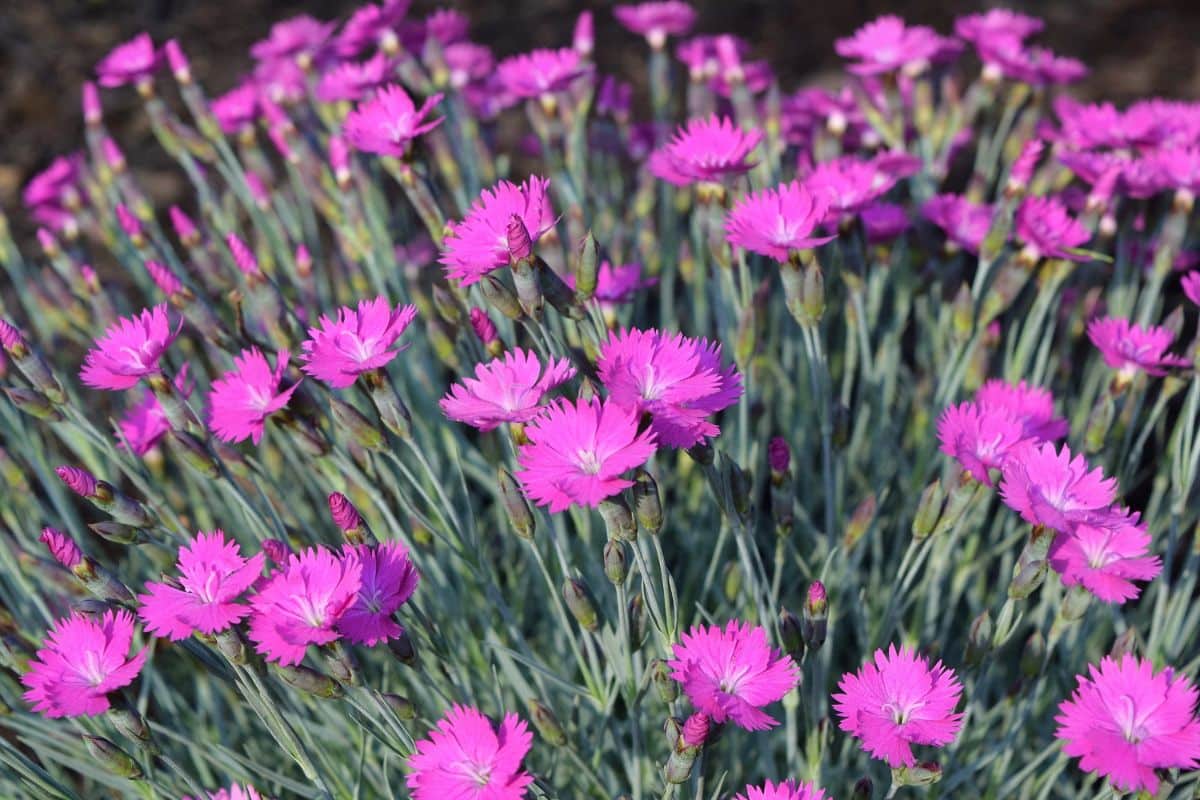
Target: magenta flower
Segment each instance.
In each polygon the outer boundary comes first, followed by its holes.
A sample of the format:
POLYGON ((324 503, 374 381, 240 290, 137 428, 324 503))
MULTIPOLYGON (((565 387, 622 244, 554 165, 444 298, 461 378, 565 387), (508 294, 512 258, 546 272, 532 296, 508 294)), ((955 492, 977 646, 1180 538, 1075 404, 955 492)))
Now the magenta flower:
POLYGON ((1171 368, 1187 366, 1191 363, 1186 357, 1171 355, 1165 351, 1173 344, 1174 334, 1167 328, 1158 326, 1142 327, 1126 319, 1107 317, 1094 319, 1088 325, 1088 337, 1100 352, 1106 364, 1111 368, 1117 370, 1122 378, 1129 381, 1139 370, 1155 376, 1165 375, 1171 368))
POLYGON ((691 339, 679 334, 670 337, 655 330, 628 329, 611 335, 601 346, 597 364, 598 376, 610 395, 610 401, 640 413, 652 414, 651 429, 659 444, 674 447, 689 447, 720 432, 719 427, 708 420, 709 416, 735 403, 743 393, 741 378, 734 366, 721 367, 721 345, 702 339, 691 339))
POLYGON ((44 207, 59 209, 67 202, 69 195, 78 195, 79 183, 82 178, 84 169, 82 157, 79 153, 57 157, 45 169, 33 176, 22 191, 22 201, 31 211, 44 207))
POLYGON ((1062 202, 1057 197, 1029 197, 1022 202, 1015 215, 1015 229, 1017 237, 1024 243, 1032 259, 1053 258, 1080 261, 1088 260, 1087 256, 1072 253, 1067 251, 1083 246, 1092 236, 1082 224, 1070 216, 1062 202))
POLYGON ((361 300, 356 308, 344 307, 338 308, 336 320, 324 315, 318 320, 318 326, 308 330, 309 337, 302 345, 305 372, 335 388, 350 387, 361 373, 381 368, 391 362, 408 344, 392 350, 394 344, 416 317, 417 310, 414 305, 392 307, 385 297, 380 296, 372 300, 361 300))
POLYGON ((1052 442, 1025 442, 1012 449, 1002 466, 1001 496, 1004 502, 1030 524, 1040 525, 1060 531, 1068 531, 1073 524, 1088 521, 1096 514, 1108 508, 1115 501, 1116 479, 1105 478, 1100 468, 1090 469, 1084 456, 1073 456, 1065 445, 1058 451, 1052 442))
POLYGON ((148 33, 142 33, 132 39, 116 47, 96 65, 96 73, 101 86, 111 88, 140 83, 149 78, 160 66, 160 58, 148 33))
POLYGON ((945 409, 938 421, 937 428, 942 452, 956 459, 964 469, 980 482, 990 487, 994 485, 989 471, 1000 469, 1008 455, 1017 444, 1026 440, 1028 435, 1020 422, 1003 407, 981 406, 973 402, 965 402, 945 409))
POLYGON ((94 716, 110 709, 108 694, 132 683, 140 672, 147 656, 146 647, 131 657, 127 657, 134 631, 134 618, 127 610, 109 611, 97 621, 76 612, 69 617, 58 620, 48 633, 45 645, 29 663, 29 670, 20 677, 27 690, 23 696, 34 710, 50 718, 86 716, 94 716))
POLYGON ((233 784, 227 789, 220 789, 214 792, 207 793, 207 798, 192 798, 189 796, 184 796, 181 800, 270 800, 262 795, 253 787, 249 785, 244 786, 237 784, 233 784))
POLYGON ((1126 654, 1119 663, 1107 655, 1098 665, 1089 665, 1089 676, 1078 675, 1076 692, 1059 706, 1057 738, 1065 742, 1064 751, 1067 755, 1080 758, 1080 768, 1108 779, 1115 788, 1128 792, 1144 790, 1156 794, 1160 785, 1156 769, 1194 770, 1200 765, 1200 722, 1194 715, 1199 694, 1192 682, 1169 667, 1156 674, 1152 662, 1126 654))
POLYGON ((452 798, 479 800, 519 800, 525 796, 527 786, 534 780, 531 775, 521 770, 521 762, 531 747, 532 737, 525 722, 513 713, 506 714, 498 726, 494 726, 488 718, 473 708, 454 705, 427 738, 416 742, 416 753, 409 758, 407 784, 414 800, 448 800, 452 798))
POLYGON ((493 74, 495 63, 494 57, 490 49, 485 46, 470 42, 457 42, 446 47, 443 54, 446 67, 449 72, 448 80, 450 87, 461 90, 469 85, 483 81, 493 74))
POLYGON ((361 582, 354 601, 341 615, 337 622, 337 631, 352 643, 371 646, 401 635, 404 629, 392 616, 412 596, 419 582, 419 575, 404 546, 397 542, 384 542, 377 546, 359 545, 351 550, 361 565, 361 582))
POLYGON ((955 20, 955 32, 960 38, 978 46, 982 42, 986 42, 998 37, 1010 37, 1022 39, 1039 32, 1044 28, 1043 20, 1004 8, 994 8, 986 12, 973 14, 955 20))
POLYGON ((1000 379, 990 379, 976 392, 975 403, 982 408, 994 407, 1003 409, 1012 415, 1023 426, 1026 436, 1041 440, 1058 440, 1068 433, 1068 424, 1065 419, 1055 416, 1053 395, 1047 389, 1029 385, 1023 380, 1016 384, 1010 384, 1000 379))
POLYGON ((1048 557, 1050 566, 1061 575, 1064 585, 1080 585, 1104 602, 1119 604, 1136 598, 1141 590, 1132 581, 1151 581, 1163 570, 1159 557, 1147 555, 1152 537, 1139 522, 1137 513, 1114 512, 1095 521, 1078 523, 1067 532, 1057 534, 1051 546, 1048 557))
POLYGON ((532 176, 519 186, 503 180, 491 189, 483 191, 462 222, 455 224, 444 242, 444 248, 440 261, 444 266, 448 278, 458 280, 463 288, 476 283, 489 272, 510 262, 507 230, 512 217, 519 217, 534 244, 553 228, 556 222, 548 195, 549 180, 532 176))
POLYGON ((84 384, 94 388, 113 390, 122 390, 134 387, 142 378, 159 373, 158 363, 167 348, 179 333, 179 327, 172 331, 165 304, 161 304, 149 309, 144 309, 137 317, 122 317, 107 329, 102 337, 94 341, 96 346, 87 353, 80 375, 84 384))
POLYGON ((991 227, 994 210, 990 205, 973 203, 964 197, 951 194, 942 194, 930 198, 921 208, 922 215, 945 232, 947 239, 973 255, 977 255, 984 239, 991 227))
POLYGON ((310 644, 328 644, 341 637, 336 627, 342 615, 358 600, 363 564, 353 552, 340 558, 322 546, 294 554, 258 588, 258 593, 251 599, 252 611, 249 627, 249 637, 266 660, 286 666, 300 664, 310 644))
POLYGON ((990 74, 997 79, 1004 77, 1038 86, 1072 83, 1087 75, 1087 68, 1077 60, 1059 56, 1044 47, 1027 47, 1019 37, 995 35, 975 42, 978 53, 985 66, 985 74, 990 74))
POLYGON ((855 213, 879 199, 897 183, 898 176, 873 161, 865 161, 853 156, 846 156, 818 164, 803 180, 809 191, 826 201, 830 215, 855 213))
POLYGON ((911 225, 908 215, 902 206, 890 203, 881 203, 877 202, 862 209, 859 214, 863 227, 866 239, 869 244, 881 244, 892 241, 908 230, 911 225))
POLYGON ((300 57, 315 58, 326 45, 337 23, 324 23, 308 15, 303 14, 275 23, 271 28, 267 38, 254 43, 250 49, 251 54, 257 61, 264 62, 278 61, 300 57))
POLYGON ((389 76, 391 65, 386 55, 380 53, 365 61, 343 61, 335 63, 323 72, 317 84, 315 93, 318 100, 328 103, 335 103, 341 101, 358 101, 383 84, 389 76))
MULTIPOLYGON (((657 285, 658 278, 643 278, 642 273, 642 265, 636 262, 622 265, 613 265, 609 260, 603 260, 598 268, 595 288, 593 298, 603 310, 613 310, 616 306, 631 303, 641 290, 657 285)), ((564 279, 570 288, 576 289, 576 279, 574 275, 568 275, 564 279)))
POLYGON ((265 355, 257 348, 250 348, 234 358, 235 367, 213 382, 209 396, 210 424, 217 437, 228 442, 243 441, 250 437, 256 445, 260 443, 267 418, 287 405, 299 382, 280 392, 279 386, 289 361, 288 350, 277 351, 275 369, 271 368, 265 355))
POLYGON ((679 682, 694 706, 718 723, 730 721, 747 730, 755 731, 773 728, 778 722, 760 709, 780 699, 800 683, 800 670, 790 656, 772 649, 768 643, 766 632, 762 627, 730 620, 723 629, 715 626, 697 625, 681 636, 681 641, 673 646, 673 658, 667 662, 672 678, 679 682))
POLYGON ((863 749, 873 757, 886 761, 890 767, 913 766, 916 762, 911 748, 913 744, 943 746, 953 741, 962 723, 962 714, 953 712, 961 696, 962 688, 953 671, 937 662, 930 668, 928 660, 906 646, 898 650, 892 644, 886 652, 876 649, 873 662, 866 662, 857 673, 844 673, 839 683, 839 692, 832 695, 835 710, 841 718, 840 728, 861 741, 863 749))
POLYGON ((489 431, 506 422, 528 423, 541 411, 545 394, 575 376, 575 370, 567 359, 550 360, 544 369, 534 353, 514 347, 499 358, 476 366, 474 378, 464 378, 461 383, 453 384, 439 404, 447 418, 470 425, 484 431, 489 431))
POLYGON ((76 542, 63 531, 50 527, 44 527, 39 539, 47 548, 54 560, 66 569, 71 570, 85 559, 76 542))
POLYGON ((1195 305, 1200 306, 1200 270, 1195 270, 1187 273, 1181 280, 1181 286, 1186 297, 1195 305))
POLYGON ((563 400, 551 405, 530 423, 524 432, 530 443, 521 447, 517 457, 520 468, 517 475, 526 493, 538 506, 548 506, 551 512, 559 512, 574 504, 596 507, 604 499, 632 486, 632 481, 619 477, 625 472, 643 464, 656 450, 653 431, 639 432, 637 411, 594 398, 572 402, 563 400))
POLYGON ((353 57, 372 48, 389 49, 399 44, 397 30, 409 8, 410 0, 386 0, 382 5, 367 4, 356 9, 346 21, 337 36, 335 46, 338 54, 344 57, 353 57))
POLYGON ((347 116, 345 124, 345 138, 357 150, 398 157, 404 155, 411 141, 418 136, 435 128, 444 120, 440 117, 426 122, 427 115, 441 100, 442 94, 429 96, 418 110, 404 89, 397 85, 388 85, 379 90, 372 98, 360 104, 347 116))
POLYGON ((829 800, 824 791, 810 783, 788 780, 777 783, 765 782, 761 787, 751 786, 746 786, 742 793, 735 795, 734 800, 829 800))
POLYGON ((259 86, 247 80, 210 102, 210 109, 225 134, 234 134, 253 124, 260 112, 259 86))
MULTIPOLYGON (((161 404, 153 391, 147 388, 141 402, 129 408, 117 423, 120 434, 118 445, 122 447, 127 445, 135 455, 143 456, 160 441, 170 430, 170 426, 161 404)), ((174 379, 174 385, 180 396, 185 399, 191 396, 195 384, 188 376, 188 365, 186 362, 174 379)))
POLYGON ((187 638, 197 631, 211 635, 227 629, 240 621, 250 612, 250 608, 237 600, 261 575, 265 556, 261 552, 248 559, 241 555, 239 545, 218 529, 208 533, 201 531, 178 551, 179 589, 168 583, 150 582, 146 583, 147 593, 137 596, 141 606, 139 613, 147 631, 175 641, 187 638))
POLYGON ((500 85, 506 93, 517 99, 535 99, 567 89, 574 80, 590 72, 592 67, 573 48, 539 49, 502 59, 495 69, 500 85))
POLYGON ((689 4, 680 0, 667 0, 660 2, 645 2, 633 5, 618 5, 614 7, 613 13, 618 22, 632 32, 644 36, 653 48, 661 49, 668 35, 685 35, 690 31, 696 21, 696 12, 689 4))
POLYGON ((773 188, 750 193, 738 200, 725 218, 725 232, 730 243, 785 263, 794 252, 816 247, 837 237, 814 235, 816 228, 825 221, 828 204, 824 195, 815 195, 805 184, 794 181, 773 188))
POLYGON ((892 15, 884 15, 866 24, 857 30, 853 36, 839 39, 835 43, 835 51, 844 58, 856 60, 847 69, 854 74, 867 76, 891 72, 902 69, 908 72, 920 72, 937 59, 951 43, 930 28, 923 26, 909 26, 899 17, 892 15))
POLYGON ((658 177, 676 185, 684 186, 698 181, 718 182, 725 177, 742 174, 750 170, 755 164, 749 158, 761 139, 761 132, 754 130, 747 132, 727 117, 719 117, 714 114, 705 119, 693 119, 678 129, 672 139, 652 154, 649 163, 651 172, 658 177))

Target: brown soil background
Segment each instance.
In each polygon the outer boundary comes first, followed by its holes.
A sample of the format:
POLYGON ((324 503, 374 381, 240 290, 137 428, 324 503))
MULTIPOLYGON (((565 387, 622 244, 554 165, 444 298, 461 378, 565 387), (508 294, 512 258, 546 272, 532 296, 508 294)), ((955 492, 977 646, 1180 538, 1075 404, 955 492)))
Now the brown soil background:
MULTIPOLYGON (((80 146, 82 134, 77 91, 95 63, 115 45, 146 29, 160 42, 176 36, 192 60, 194 74, 214 94, 229 87, 249 64, 248 46, 265 34, 272 22, 303 11, 323 18, 344 17, 357 4, 339 0, 0 0, 0 205, 19 221, 23 214, 16 209, 23 182, 56 155, 80 146)), ((1047 29, 1039 39, 1055 50, 1082 59, 1093 69, 1091 76, 1075 90, 1080 96, 1126 102, 1152 93, 1190 99, 1200 96, 1200 3, 1195 0, 1047 0, 1008 4, 1047 18, 1047 29)), ((878 14, 892 12, 948 33, 954 17, 992 5, 981 1, 935 2, 928 0, 845 0, 830 3, 799 0, 693 0, 700 13, 697 31, 738 33, 752 43, 756 55, 769 59, 787 89, 839 67, 832 42, 878 14)), ((568 43, 575 17, 583 7, 596 11, 599 66, 636 82, 643 46, 613 22, 610 4, 575 0, 462 0, 445 3, 467 12, 473 20, 472 38, 492 46, 499 56, 527 49, 568 43)), ((131 91, 106 92, 106 120, 155 195, 155 184, 170 194, 169 166, 157 156, 131 91)), ((415 0, 415 14, 433 10, 435 3, 415 0)))

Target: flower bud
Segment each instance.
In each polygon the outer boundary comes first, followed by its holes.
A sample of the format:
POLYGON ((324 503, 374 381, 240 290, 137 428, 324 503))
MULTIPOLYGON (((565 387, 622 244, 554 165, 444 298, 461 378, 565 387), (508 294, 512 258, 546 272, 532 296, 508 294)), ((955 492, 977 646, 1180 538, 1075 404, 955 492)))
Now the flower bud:
POLYGON ((186 431, 173 429, 168 433, 167 443, 172 452, 188 465, 210 479, 216 479, 220 473, 219 466, 205 445, 194 435, 186 431))
POLYGON ((980 484, 970 480, 960 480, 950 491, 938 522, 934 529, 933 534, 941 534, 950 530, 959 520, 979 491, 980 484))
POLYGON ((605 524, 608 538, 620 541, 635 541, 637 537, 637 525, 629 505, 622 495, 618 494, 602 500, 597 508, 605 524))
POLYGON ((706 439, 686 449, 686 453, 697 463, 706 466, 712 465, 714 458, 714 451, 710 442, 706 439))
POLYGON ((530 260, 532 253, 532 242, 529 232, 520 216, 512 214, 506 228, 507 246, 511 263, 516 264, 517 262, 530 260))
POLYGON ((384 692, 379 695, 401 721, 410 721, 416 718, 416 709, 412 701, 407 698, 397 694, 384 692))
POLYGON ((247 663, 247 648, 244 640, 236 627, 231 627, 217 633, 215 637, 218 651, 233 665, 242 665, 247 663))
POLYGON ((877 509, 876 495, 872 492, 860 502, 853 512, 843 535, 843 548, 847 551, 852 550, 866 533, 875 517, 877 509))
POLYGON ((330 402, 331 413, 337 427, 347 432, 358 445, 368 450, 381 451, 386 445, 386 438, 383 431, 354 406, 335 397, 331 397, 330 402))
POLYGON ((1077 621, 1085 615, 1091 602, 1092 594, 1080 584, 1069 588, 1066 593, 1059 611, 1059 616, 1066 622, 1072 622, 1077 621))
POLYGON ((22 387, 12 386, 2 388, 10 401, 21 411, 33 417, 53 422, 61 421, 63 417, 62 413, 52 405, 48 398, 40 392, 22 387))
POLYGON ((123 750, 109 740, 102 737, 87 735, 83 735, 84 742, 90 754, 105 768, 117 775, 132 780, 143 778, 143 773, 139 765, 123 750))
POLYGON ((585 58, 592 54, 594 47, 594 26, 592 11, 586 10, 579 14, 573 31, 572 48, 585 58))
POLYGON ((688 780, 694 763, 708 735, 710 722, 707 717, 701 713, 694 713, 684 723, 664 769, 664 777, 667 782, 673 784, 681 784, 688 780))
POLYGON ((724 595, 728 601, 732 603, 740 598, 742 591, 743 571, 735 561, 730 561, 725 564, 722 583, 722 588, 724 595))
POLYGON ((182 85, 189 85, 192 81, 190 66, 186 57, 178 43, 175 39, 169 39, 164 46, 164 50, 169 67, 176 81, 182 85))
POLYGON ((291 687, 317 697, 328 698, 338 698, 342 696, 342 691, 338 683, 328 676, 315 670, 302 665, 289 666, 275 665, 276 674, 287 684, 291 687))
POLYGON ((648 619, 642 594, 638 593, 630 598, 627 606, 630 625, 631 648, 635 650, 644 642, 648 632, 648 619))
POLYGON ((99 124, 102 120, 102 105, 99 90, 96 84, 91 81, 87 81, 82 85, 81 96, 81 102, 85 123, 90 126, 99 124))
POLYGON ((369 381, 370 395, 381 420, 386 428, 401 439, 407 438, 411 432, 411 415, 405 403, 386 380, 381 379, 373 381, 369 381))
POLYGON ((805 646, 802 621, 794 614, 786 609, 781 609, 779 617, 779 627, 782 646, 785 652, 797 659, 803 656, 805 646))
POLYGON ((927 786, 939 782, 942 777, 942 770, 939 764, 935 762, 923 762, 911 767, 905 766, 893 770, 893 782, 899 786, 927 786))
POLYGON ((935 480, 927 486, 921 495, 912 525, 912 533, 915 539, 924 539, 931 535, 937 525, 946 498, 940 480, 935 480))
POLYGON ((557 273, 544 262, 538 259, 535 271, 541 293, 551 304, 559 314, 571 319, 581 320, 586 316, 582 307, 577 301, 575 293, 557 273))
POLYGON ((322 648, 325 656, 324 662, 331 672, 331 677, 340 684, 352 686, 359 684, 358 665, 351 652, 340 642, 336 641, 322 648))
POLYGON ((410 635, 405 629, 398 636, 388 639, 387 646, 394 656, 402 663, 409 666, 415 665, 418 658, 418 654, 413 643, 410 635))
POLYGON ((825 587, 820 580, 814 582, 809 586, 803 611, 802 634, 805 642, 809 649, 814 652, 820 649, 825 641, 827 634, 828 604, 825 587))
POLYGON ((485 275, 480 282, 480 289, 490 305, 506 317, 513 320, 521 319, 523 313, 521 305, 516 295, 503 283, 493 275, 485 275))
POLYGON ((131 545, 145 543, 148 539, 141 529, 111 521, 101 521, 87 525, 94 533, 108 541, 122 545, 131 545))
POLYGON ((626 579, 628 572, 628 558, 625 545, 620 541, 611 538, 603 547, 603 560, 605 576, 615 585, 622 585, 626 579))
POLYGON ((731 459, 726 459, 725 477, 730 499, 734 509, 743 522, 749 515, 750 509, 752 485, 749 475, 735 462, 731 459))
POLYGON ((667 662, 661 659, 653 659, 650 663, 649 667, 652 681, 659 697, 664 704, 671 705, 678 697, 679 685, 671 676, 671 670, 667 662))
POLYGON ((642 468, 638 468, 634 476, 634 484, 631 490, 638 522, 644 529, 652 535, 656 534, 661 530, 664 523, 664 514, 658 485, 651 474, 642 468))
POLYGON ((183 210, 176 205, 172 205, 169 209, 169 217, 177 235, 182 243, 188 247, 193 247, 200 242, 200 234, 195 225, 183 210))
POLYGON ((55 471, 57 475, 68 488, 83 498, 90 499, 98 497, 99 483, 91 473, 83 469, 64 465, 57 467, 55 471))
POLYGON ((790 448, 785 438, 781 436, 775 436, 770 439, 767 448, 768 463, 772 474, 772 480, 782 479, 783 475, 789 471, 791 456, 790 448))
POLYGON ((509 522, 517 536, 523 539, 532 540, 536 527, 536 521, 528 502, 514 477, 505 468, 500 468, 498 472, 498 483, 501 496, 509 522))
POLYGON ((563 598, 569 610, 578 623, 586 630, 594 633, 599 627, 599 616, 589 590, 584 582, 578 579, 572 578, 565 581, 562 587, 563 598))
POLYGON ((710 720, 704 713, 696 712, 691 715, 684 723, 680 734, 677 747, 682 748, 701 748, 709 736, 710 720))
POLYGON ((576 295, 582 302, 591 299, 595 292, 598 278, 599 259, 598 246, 593 234, 589 231, 581 244, 579 264, 575 275, 576 295))
POLYGON ((153 749, 151 732, 144 718, 131 706, 122 702, 121 704, 112 706, 106 715, 118 731, 142 747, 153 749))
POLYGON ((130 209, 122 203, 118 203, 115 210, 118 222, 121 229, 136 247, 140 247, 144 240, 140 221, 130 209))
POLYGON ((352 538, 361 540, 365 524, 357 510, 349 499, 343 494, 339 492, 333 492, 328 497, 330 513, 335 524, 346 535, 348 540, 352 538))
POLYGON ((546 743, 553 747, 561 747, 566 745, 568 740, 566 734, 553 711, 546 705, 535 699, 528 699, 527 706, 529 716, 540 736, 546 743))
POLYGON ((84 559, 82 552, 72 538, 64 532, 52 527, 44 527, 39 538, 41 542, 45 544, 51 556, 63 567, 73 571, 84 559))

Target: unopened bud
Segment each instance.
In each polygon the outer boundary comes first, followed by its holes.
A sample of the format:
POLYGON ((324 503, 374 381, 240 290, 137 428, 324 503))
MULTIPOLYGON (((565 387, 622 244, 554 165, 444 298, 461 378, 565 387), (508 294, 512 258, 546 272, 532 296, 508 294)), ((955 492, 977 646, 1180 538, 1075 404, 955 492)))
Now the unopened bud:
POLYGON ((637 650, 645 640, 648 630, 648 618, 643 597, 640 593, 631 597, 627 606, 630 628, 631 649, 637 650))
POLYGON ((118 544, 125 545, 139 544, 148 541, 143 531, 139 528, 110 521, 103 521, 89 524, 88 528, 105 540, 118 544))
POLYGON ((518 537, 529 540, 533 538, 536 527, 536 521, 528 502, 516 480, 506 469, 501 468, 498 472, 498 484, 502 501, 510 524, 514 532, 518 537))
POLYGON ((847 523, 843 538, 843 548, 848 551, 853 549, 869 528, 876 514, 877 508, 877 501, 874 493, 870 493, 856 507, 847 523))
POLYGON ((150 729, 142 715, 129 705, 123 703, 112 706, 106 715, 120 733, 132 740, 140 746, 150 748, 152 739, 150 729))
POLYGON ((562 596, 571 614, 584 629, 593 632, 599 629, 599 616, 590 592, 585 583, 578 579, 572 578, 565 581, 562 587, 562 596))
POLYGON ((935 534, 944 533, 952 528, 959 520, 979 491, 979 484, 969 480, 961 480, 950 491, 938 522, 934 529, 935 534))
POLYGON ((511 263, 514 263, 530 259, 532 252, 532 242, 529 232, 520 216, 513 214, 507 224, 506 231, 507 246, 511 263))
POLYGON ((785 652, 797 659, 803 655, 805 647, 802 621, 794 614, 786 609, 782 609, 779 616, 779 627, 781 643, 785 652))
POLYGON ((664 523, 664 513, 658 485, 652 475, 640 467, 634 474, 634 484, 631 490, 638 522, 644 529, 652 535, 656 534, 661 530, 664 523))
POLYGON ((809 585, 803 612, 802 632, 805 643, 811 651, 817 651, 824 644, 827 634, 828 604, 826 591, 823 583, 818 580, 809 585))
POLYGON ((83 739, 90 754, 95 758, 97 762, 116 775, 133 780, 140 779, 143 775, 141 768, 125 751, 106 738, 84 734, 83 739))
POLYGON ((568 740, 566 734, 553 711, 546 705, 535 699, 528 699, 527 704, 527 709, 531 720, 542 739, 552 747, 561 747, 566 745, 568 740))
POLYGON ((35 418, 54 422, 61 421, 63 417, 62 413, 40 392, 22 387, 10 386, 3 389, 5 393, 14 406, 23 412, 35 418))
POLYGON ((575 275, 576 295, 582 302, 590 299, 594 294, 597 286, 599 263, 598 245, 591 231, 589 231, 581 244, 579 264, 575 275))
POLYGON ((523 315, 521 303, 511 289, 493 275, 485 275, 479 285, 484 296, 490 305, 506 317, 513 320, 520 319, 523 315))
POLYGON ((407 438, 411 432, 411 415, 405 403, 384 378, 370 382, 370 395, 382 422, 387 429, 400 438, 407 438))
POLYGON ((661 659, 654 659, 649 666, 652 681, 659 697, 664 704, 671 705, 678 697, 679 685, 671 676, 671 670, 667 662, 661 659))
POLYGON ((330 404, 331 414, 337 427, 347 432, 358 445, 369 450, 382 450, 386 444, 386 438, 383 431, 354 406, 335 397, 331 397, 330 404))
POLYGON ((416 718, 416 709, 412 701, 405 697, 392 693, 384 693, 380 695, 383 700, 392 710, 401 721, 410 721, 416 718))
POLYGON ((349 537, 350 534, 360 534, 364 524, 360 514, 346 495, 339 492, 333 492, 327 497, 331 516, 335 524, 349 537))
POLYGON ((608 538, 620 541, 635 541, 637 537, 637 524, 629 505, 622 495, 618 494, 602 500, 597 508, 605 524, 608 538))
POLYGON ((236 627, 231 627, 216 634, 215 638, 218 650, 232 665, 244 665, 247 661, 247 648, 244 640, 236 627))
POLYGON ((615 585, 620 585, 624 583, 628 574, 628 557, 626 553, 626 546, 620 541, 611 538, 605 545, 603 551, 603 560, 605 576, 615 585))
POLYGON ((940 518, 945 500, 945 494, 940 481, 936 479, 925 488, 921 495, 912 525, 912 533, 915 539, 924 539, 932 534, 940 518))
POLYGON ((409 666, 415 665, 418 658, 418 654, 410 635, 406 630, 402 630, 399 635, 388 639, 387 645, 392 654, 402 663, 409 666))
POLYGON ((899 786, 929 786, 941 780, 942 776, 942 770, 939 764, 935 762, 924 762, 911 767, 904 766, 893 770, 893 783, 899 786))
POLYGON ((337 698, 342 696, 342 691, 338 683, 328 676, 315 670, 302 665, 288 666, 276 665, 276 672, 285 683, 296 689, 315 696, 325 698, 337 698))

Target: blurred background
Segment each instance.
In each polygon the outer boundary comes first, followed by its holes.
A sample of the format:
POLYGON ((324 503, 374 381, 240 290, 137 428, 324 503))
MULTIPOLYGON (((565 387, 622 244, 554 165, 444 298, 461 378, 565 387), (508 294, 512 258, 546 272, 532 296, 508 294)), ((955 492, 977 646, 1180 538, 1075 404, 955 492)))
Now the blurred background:
MULTIPOLYGON (((192 60, 193 72, 212 96, 229 88, 249 65, 248 46, 264 36, 273 22, 302 11, 323 18, 343 18, 358 4, 352 0, 0 0, 0 206, 14 212, 22 184, 56 155, 78 147, 83 142, 78 87, 109 49, 145 29, 159 42, 176 37, 192 60)), ((1126 102, 1152 93, 1191 99, 1200 97, 1200 0, 1042 0, 1005 4, 1046 18, 1048 26, 1039 41, 1064 54, 1081 59, 1093 69, 1088 79, 1073 90, 1082 97, 1126 102)), ((692 0, 699 12, 697 32, 732 32, 747 38, 758 56, 769 59, 786 91, 839 68, 832 41, 880 14, 891 12, 950 33, 954 17, 997 4, 968 0, 852 0, 815 3, 798 0, 692 0)), ((539 46, 567 46, 576 15, 585 7, 596 11, 597 59, 602 69, 636 82, 644 44, 617 26, 609 11, 613 3, 582 0, 415 0, 413 14, 424 14, 439 6, 454 6, 472 17, 472 38, 492 47, 499 57, 539 46)), ((155 160, 143 146, 155 151, 132 90, 105 93, 106 121, 154 192, 155 160)), ((165 171, 157 179, 172 180, 165 171)))

